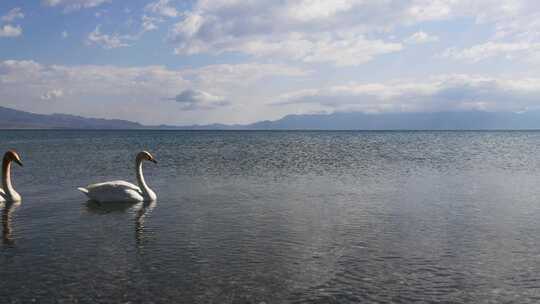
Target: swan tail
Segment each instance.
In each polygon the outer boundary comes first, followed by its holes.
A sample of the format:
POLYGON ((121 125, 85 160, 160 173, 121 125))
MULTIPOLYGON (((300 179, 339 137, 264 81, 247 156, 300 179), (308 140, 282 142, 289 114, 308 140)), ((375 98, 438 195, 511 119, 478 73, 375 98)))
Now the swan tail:
POLYGON ((76 188, 83 193, 87 195, 88 195, 89 192, 88 189, 81 187, 76 188))

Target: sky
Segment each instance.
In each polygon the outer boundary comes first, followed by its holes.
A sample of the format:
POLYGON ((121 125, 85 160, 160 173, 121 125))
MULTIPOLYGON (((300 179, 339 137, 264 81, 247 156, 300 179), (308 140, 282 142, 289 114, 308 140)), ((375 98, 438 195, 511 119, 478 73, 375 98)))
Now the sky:
POLYGON ((523 112, 540 110, 540 1, 527 0, 243 0, 1 0, 0 5, 0 106, 39 113, 62 113, 103 118, 119 118, 153 125, 160 124, 181 125, 219 123, 249 123, 264 120, 275 120, 289 114, 349 112, 382 113, 390 112, 487 111, 523 112))

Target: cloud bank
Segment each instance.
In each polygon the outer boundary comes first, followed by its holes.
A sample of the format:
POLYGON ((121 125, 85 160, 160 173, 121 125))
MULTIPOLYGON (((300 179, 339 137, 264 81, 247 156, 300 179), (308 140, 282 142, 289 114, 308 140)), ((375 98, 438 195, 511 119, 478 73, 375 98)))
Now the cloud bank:
POLYGON ((371 60, 376 56, 400 51, 403 47, 400 43, 377 38, 368 37, 372 28, 381 29, 385 26, 370 21, 369 10, 379 9, 378 4, 361 1, 299 1, 291 2, 269 1, 218 1, 199 1, 191 11, 185 13, 185 17, 170 30, 169 41, 176 45, 175 53, 180 55, 204 53, 219 54, 226 52, 237 52, 259 57, 269 57, 306 62, 325 62, 340 66, 355 66, 371 60), (365 20, 369 24, 365 24, 358 20, 365 20))
POLYGON ((332 111, 358 111, 371 113, 392 112, 427 112, 476 110, 487 111, 509 111, 516 112, 540 109, 540 78, 529 79, 510 79, 463 75, 448 75, 425 81, 398 81, 386 83, 353 84, 292 92, 281 96, 276 105, 296 105, 300 104, 316 106, 332 111))
POLYGON ((170 69, 163 66, 124 67, 106 65, 79 65, 73 66, 41 64, 30 60, 0 60, 0 102, 6 106, 46 113, 57 112, 85 115, 95 117, 118 118, 133 120, 149 124, 158 124, 163 123, 178 124, 182 121, 197 123, 201 119, 209 123, 224 116, 219 110, 227 109, 228 118, 246 114, 238 108, 257 108, 258 104, 245 97, 249 87, 262 85, 266 80, 276 78, 295 78, 305 76, 306 72, 297 68, 271 64, 231 64, 211 65, 200 68, 170 69), (43 100, 56 101, 44 104, 43 100))
MULTIPOLYGON (((257 58, 273 58, 311 63, 328 63, 338 66, 357 66, 370 61, 381 55, 400 52, 405 46, 387 35, 396 28, 432 21, 443 21, 459 18, 474 19, 477 24, 493 24, 497 29, 497 36, 513 39, 522 34, 524 29, 530 29, 525 35, 530 40, 531 36, 539 37, 540 23, 536 21, 540 15, 532 13, 539 10, 540 3, 528 0, 503 0, 495 2, 488 0, 469 1, 465 0, 440 1, 428 0, 402 0, 374 1, 352 0, 332 1, 318 0, 280 1, 198 0, 192 9, 183 14, 183 19, 175 24, 170 30, 168 40, 175 45, 175 53, 179 55, 188 55, 204 53, 217 55, 228 52, 235 52, 253 56, 257 58)), ((419 30, 403 41, 408 44, 418 44, 439 41, 438 37, 419 30)), ((461 56, 461 50, 448 50, 445 57, 460 58, 473 56, 466 54, 461 56)), ((512 47, 500 46, 498 52, 513 51, 512 47)), ((477 52, 465 50, 465 53, 477 52)))

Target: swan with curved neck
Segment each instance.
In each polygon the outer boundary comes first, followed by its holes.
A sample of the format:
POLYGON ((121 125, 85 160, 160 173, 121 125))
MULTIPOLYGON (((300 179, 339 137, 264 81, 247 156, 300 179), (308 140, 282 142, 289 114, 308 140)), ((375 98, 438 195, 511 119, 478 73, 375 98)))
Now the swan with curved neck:
POLYGON ((15 190, 11 182, 11 167, 12 161, 22 166, 22 162, 20 157, 17 152, 13 150, 8 150, 4 155, 2 163, 2 188, 0 188, 0 202, 20 202, 22 198, 15 190))
POLYGON ((157 162, 153 156, 147 151, 142 151, 136 155, 136 174, 138 186, 128 182, 120 180, 94 184, 89 185, 85 188, 77 188, 82 192, 88 196, 92 200, 103 203, 106 202, 130 202, 155 201, 157 198, 156 194, 150 188, 146 183, 143 173, 143 162, 146 161, 157 162))

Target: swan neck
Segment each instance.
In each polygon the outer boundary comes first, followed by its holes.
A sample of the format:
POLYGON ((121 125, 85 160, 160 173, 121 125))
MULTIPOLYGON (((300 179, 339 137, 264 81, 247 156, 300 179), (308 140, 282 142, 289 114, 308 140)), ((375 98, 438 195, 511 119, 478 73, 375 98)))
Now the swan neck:
POLYGON ((143 173, 143 161, 139 159, 138 159, 136 163, 137 173, 137 180, 140 188, 142 192, 145 197, 149 197, 151 192, 151 191, 147 184, 146 185, 145 179, 143 173))
POLYGON ((13 188, 11 181, 11 160, 6 157, 4 157, 2 163, 2 185, 5 192, 8 197, 11 198, 14 196, 15 191, 13 188))

